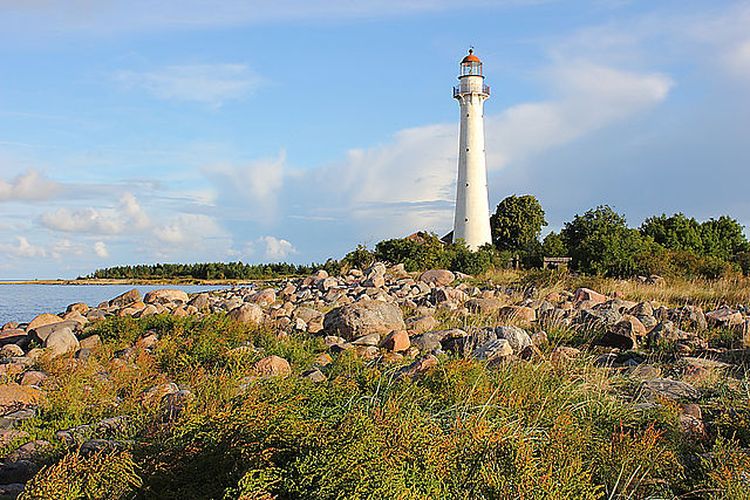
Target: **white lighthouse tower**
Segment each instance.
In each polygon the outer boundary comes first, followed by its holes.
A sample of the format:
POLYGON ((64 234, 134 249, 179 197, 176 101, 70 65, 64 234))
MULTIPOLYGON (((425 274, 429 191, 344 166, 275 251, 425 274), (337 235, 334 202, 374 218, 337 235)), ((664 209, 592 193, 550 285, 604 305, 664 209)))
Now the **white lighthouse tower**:
POLYGON ((490 97, 490 89, 484 82, 481 60, 470 49, 467 56, 461 61, 460 67, 459 84, 453 88, 453 95, 460 103, 460 131, 457 188, 453 237, 453 242, 463 238, 469 248, 474 250, 487 243, 491 243, 491 234, 489 216, 488 190, 484 135, 483 110, 484 101, 490 97))

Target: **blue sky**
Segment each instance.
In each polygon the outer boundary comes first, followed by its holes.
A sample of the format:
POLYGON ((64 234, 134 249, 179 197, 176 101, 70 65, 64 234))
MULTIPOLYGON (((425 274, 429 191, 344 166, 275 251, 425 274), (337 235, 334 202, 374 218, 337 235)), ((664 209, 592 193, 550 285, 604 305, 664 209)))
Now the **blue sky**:
POLYGON ((74 277, 110 265, 161 262, 228 261, 318 261, 341 256, 355 246, 428 229, 442 234, 451 228, 457 150, 457 107, 450 94, 462 55, 471 44, 482 59, 493 94, 485 107, 491 207, 509 194, 535 193, 546 209, 551 230, 598 204, 609 203, 636 225, 651 214, 681 211, 701 219, 729 214, 750 225, 747 173, 750 163, 750 1, 480 0, 472 4, 435 0, 208 2, 202 0, 105 2, 0 0, 0 279, 74 277))

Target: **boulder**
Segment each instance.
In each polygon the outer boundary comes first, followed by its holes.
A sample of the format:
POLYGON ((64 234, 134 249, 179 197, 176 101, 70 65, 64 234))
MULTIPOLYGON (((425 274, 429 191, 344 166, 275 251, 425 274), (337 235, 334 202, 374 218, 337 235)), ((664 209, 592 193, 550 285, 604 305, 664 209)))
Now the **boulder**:
POLYGON ((576 358, 580 355, 581 351, 575 348, 567 346, 558 346, 553 349, 550 354, 550 361, 557 364, 569 361, 576 358))
POLYGON ((231 310, 228 315, 230 319, 242 323, 258 325, 263 321, 263 311, 259 305, 255 304, 244 304, 231 310))
POLYGON ((55 330, 48 336, 44 344, 45 349, 49 352, 50 356, 54 358, 76 351, 79 347, 79 341, 69 328, 55 330))
POLYGON ((313 368, 302 373, 302 377, 303 377, 315 383, 321 383, 326 381, 327 377, 317 368, 313 368))
POLYGON ((261 378, 278 377, 285 378, 291 374, 291 368, 287 360, 278 356, 272 355, 262 359, 255 363, 253 369, 256 375, 261 378))
POLYGON ((438 327, 439 323, 432 315, 424 315, 426 316, 421 316, 407 319, 405 323, 406 323, 407 329, 416 334, 420 334, 428 331, 433 330, 438 327))
POLYGON ((57 331, 66 330, 75 331, 80 329, 80 325, 77 321, 63 321, 30 329, 28 330, 31 338, 43 344, 47 341, 48 337, 57 331))
POLYGON ((125 292, 110 300, 108 304, 111 307, 125 307, 138 302, 141 302, 142 298, 140 291, 136 289, 132 289, 126 292, 125 292))
POLYGON ((655 378, 646 380, 642 384, 641 389, 644 395, 649 399, 664 398, 672 400, 694 400, 699 398, 700 394, 694 387, 687 383, 666 378, 655 378))
POLYGON ((24 352, 22 348, 15 344, 8 344, 0 348, 0 356, 5 357, 16 357, 23 356, 24 352))
POLYGON ((475 359, 491 361, 512 355, 514 351, 509 341, 505 339, 491 339, 474 348, 472 355, 475 359))
POLYGON ((194 296, 188 303, 200 311, 208 310, 210 307, 210 297, 208 293, 201 293, 194 296))
POLYGON ((410 339, 408 333, 404 330, 395 330, 386 336, 381 343, 381 347, 394 352, 402 352, 408 350, 411 345, 410 339))
POLYGON ((591 302, 596 304, 608 301, 606 296, 591 289, 587 288, 578 288, 574 293, 574 301, 579 302, 591 302))
POLYGON ((80 348, 93 349, 91 350, 98 348, 101 344, 101 340, 99 335, 92 335, 85 338, 79 342, 80 348))
POLYGON ((512 305, 503 307, 498 311, 500 315, 505 318, 527 324, 536 320, 536 314, 535 310, 529 307, 523 306, 512 305))
POLYGON ((647 329, 638 318, 629 314, 625 314, 611 329, 618 334, 636 339, 643 337, 647 334, 647 329))
POLYGON ((37 472, 39 468, 34 462, 24 459, 1 464, 0 467, 0 483, 6 485, 24 483, 30 480, 37 472))
POLYGON ((742 324, 743 320, 742 313, 725 306, 705 313, 706 320, 711 326, 720 327, 731 327, 742 324))
POLYGON ((19 329, 7 329, 0 332, 0 346, 11 344, 15 344, 23 346, 27 346, 30 340, 28 336, 26 331, 19 329))
POLYGON ((88 313, 90 308, 86 303, 79 302, 68 305, 66 309, 66 313, 77 312, 80 314, 84 315, 88 313))
POLYGON ((442 342, 447 339, 456 338, 463 338, 468 335, 465 331, 458 329, 451 329, 447 330, 439 330, 426 332, 410 339, 411 344, 421 351, 424 352, 431 352, 442 349, 442 342))
POLYGON ((496 328, 495 329, 495 334, 498 339, 503 339, 507 340, 514 354, 520 354, 523 350, 532 345, 531 337, 529 335, 526 331, 520 328, 512 326, 501 326, 496 328))
POLYGON ((323 325, 327 335, 338 335, 346 339, 351 339, 375 333, 385 335, 394 330, 406 330, 401 309, 397 305, 375 300, 361 301, 339 307, 332 310, 325 315, 323 325))
POLYGON ((41 391, 30 386, 24 386, 14 383, 0 384, 0 414, 4 415, 10 412, 38 404, 42 400, 42 395, 41 391))
POLYGON ((62 322, 64 320, 57 315, 46 313, 38 315, 29 323, 27 327, 27 331, 33 330, 37 328, 62 322))
POLYGON ((429 270, 424 272, 420 275, 419 280, 425 283, 434 285, 440 287, 447 286, 451 284, 455 279, 455 274, 448 270, 429 270))
POLYGON ((399 372, 399 377, 408 377, 413 378, 438 366, 438 359, 432 355, 427 356, 416 360, 411 364, 402 368, 399 372))
POLYGON ((447 304, 457 306, 462 304, 470 298, 463 290, 452 288, 434 288, 430 294, 431 300, 435 305, 447 304))
POLYGON ((251 295, 248 299, 251 303, 257 304, 263 307, 267 307, 273 304, 276 300, 276 294, 273 288, 266 288, 251 295))
POLYGON ((491 314, 497 311, 501 308, 503 303, 499 299, 493 298, 475 298, 467 301, 465 305, 470 312, 481 314, 491 314))
POLYGON ((159 303, 163 304, 173 302, 181 302, 185 304, 189 302, 189 298, 187 293, 181 290, 173 289, 159 289, 148 292, 142 300, 147 304, 154 304, 159 303))

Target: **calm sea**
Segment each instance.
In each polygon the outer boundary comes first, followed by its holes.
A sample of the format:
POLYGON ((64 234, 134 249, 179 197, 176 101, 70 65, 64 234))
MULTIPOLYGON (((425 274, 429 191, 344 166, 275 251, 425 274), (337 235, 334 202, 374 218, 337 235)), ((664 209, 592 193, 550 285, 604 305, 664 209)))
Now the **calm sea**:
POLYGON ((79 302, 83 302, 91 306, 95 306, 133 288, 139 289, 142 294, 155 289, 165 288, 178 289, 191 293, 227 288, 226 286, 207 286, 201 285, 177 286, 89 285, 22 285, 0 285, 0 326, 8 321, 27 322, 38 314, 46 312, 56 314, 64 311, 68 304, 79 302))

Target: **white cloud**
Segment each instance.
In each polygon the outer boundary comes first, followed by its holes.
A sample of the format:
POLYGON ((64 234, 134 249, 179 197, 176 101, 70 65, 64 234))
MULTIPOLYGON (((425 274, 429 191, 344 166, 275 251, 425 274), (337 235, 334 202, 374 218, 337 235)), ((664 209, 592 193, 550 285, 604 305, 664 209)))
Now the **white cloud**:
POLYGON ((296 249, 294 247, 289 241, 271 236, 263 236, 258 240, 265 245, 265 257, 274 260, 280 260, 284 259, 290 255, 296 253, 296 249))
POLYGON ((102 211, 91 208, 87 208, 79 210, 70 210, 66 208, 58 208, 56 211, 43 213, 40 219, 42 225, 46 228, 61 232, 76 233, 107 234, 117 234, 123 231, 123 226, 122 222, 113 211, 102 211))
POLYGON ((243 64, 193 64, 189 65, 174 65, 151 71, 120 71, 115 74, 115 80, 127 87, 143 89, 155 97, 161 99, 197 102, 219 108, 226 101, 240 99, 254 92, 263 81, 260 77, 243 64))
POLYGON ((44 227, 57 231, 70 233, 97 234, 111 235, 120 234, 126 231, 135 232, 147 229, 151 226, 151 221, 132 193, 126 193, 121 196, 119 203, 116 208, 107 208, 99 209, 90 207, 76 210, 72 210, 62 207, 50 212, 43 213, 40 218, 40 222, 44 227))
POLYGON ((31 244, 25 236, 16 236, 17 244, 0 244, 0 253, 4 254, 8 257, 16 257, 27 258, 42 257, 46 256, 46 251, 42 247, 31 244))
POLYGON ((55 242, 52 245, 48 253, 55 259, 59 260, 60 259, 67 255, 71 255, 80 256, 84 255, 84 246, 80 243, 74 243, 68 239, 60 239, 55 242))
MULTIPOLYGON (((316 193, 308 201, 308 216, 318 216, 323 209, 336 210, 345 217, 361 219, 375 237, 402 235, 420 229, 447 229, 451 221, 450 214, 454 198, 457 155, 458 124, 435 124, 403 130, 396 134, 391 142, 366 149, 350 150, 344 162, 316 171, 306 172, 298 179, 290 179, 302 193, 316 193)), ((672 80, 664 74, 631 72, 583 61, 553 65, 539 75, 547 82, 556 98, 552 100, 517 104, 500 113, 486 116, 486 140, 488 167, 491 171, 506 168, 556 147, 567 144, 595 131, 627 119, 654 107, 666 98, 673 84, 672 80)))
POLYGON ((37 201, 50 199, 56 195, 61 191, 62 186, 58 183, 49 179, 34 169, 31 169, 9 181, 0 179, 0 202, 5 201, 37 201))
POLYGON ((105 242, 101 241, 97 241, 94 245, 94 251, 97 256, 101 258, 105 258, 109 257, 109 252, 105 242))
POLYGON ((182 214, 165 223, 153 228, 153 235, 161 242, 170 246, 179 245, 193 245, 200 244, 202 240, 226 236, 223 230, 214 219, 208 216, 200 214, 182 214))
POLYGON ((125 193, 121 198, 120 203, 120 207, 129 220, 136 229, 144 229, 150 226, 151 222, 147 214, 143 210, 135 196, 131 193, 125 193))
POLYGON ((251 220, 262 223, 271 223, 277 218, 277 198, 284 183, 286 156, 285 152, 281 151, 276 159, 263 159, 240 166, 225 164, 208 167, 204 169, 204 174, 217 186, 223 207, 238 210, 233 216, 242 219, 251 220))

